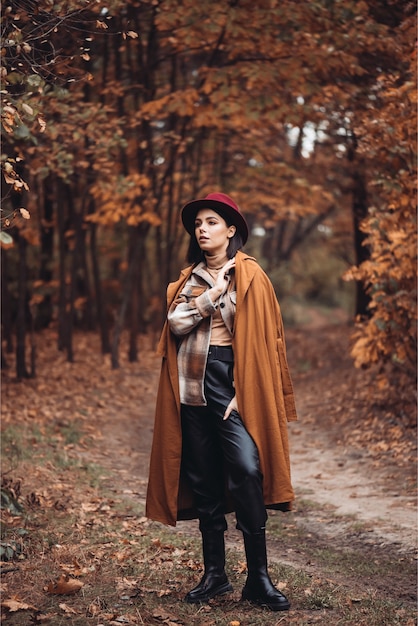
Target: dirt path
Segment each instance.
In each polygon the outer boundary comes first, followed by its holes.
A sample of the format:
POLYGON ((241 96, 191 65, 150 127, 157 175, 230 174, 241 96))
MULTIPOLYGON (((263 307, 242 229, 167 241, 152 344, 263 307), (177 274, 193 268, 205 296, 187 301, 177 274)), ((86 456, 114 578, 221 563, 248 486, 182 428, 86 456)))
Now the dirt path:
POLYGON ((341 517, 341 523, 320 524, 321 532, 337 539, 346 526, 354 520, 364 525, 370 542, 380 537, 383 543, 390 543, 408 551, 417 547, 416 476, 416 442, 410 442, 410 447, 397 446, 396 437, 400 431, 396 411, 388 418, 385 408, 370 401, 376 387, 373 377, 353 368, 350 360, 346 357, 348 329, 339 326, 312 328, 312 335, 306 336, 306 331, 296 331, 290 335, 295 345, 289 351, 297 363, 300 358, 301 346, 311 360, 311 369, 301 375, 296 368, 295 384, 300 422, 290 425, 292 471, 295 490, 302 498, 306 497, 330 509, 333 516, 341 517), (394 441, 389 443, 382 439, 384 419, 393 422, 394 441))
MULTIPOLYGON (((302 424, 303 432, 291 427, 293 485, 299 497, 307 498, 327 507, 332 512, 333 524, 320 524, 321 532, 336 538, 354 520, 361 522, 371 538, 381 537, 382 541, 398 545, 404 549, 417 548, 417 520, 414 496, 410 493, 402 493, 399 478, 394 475, 388 477, 388 471, 374 468, 366 452, 336 445, 335 440, 329 432, 321 432, 317 424, 308 422, 302 424), (336 516, 341 518, 340 524, 335 523, 336 516)), ((309 522, 317 528, 315 512, 309 522)))

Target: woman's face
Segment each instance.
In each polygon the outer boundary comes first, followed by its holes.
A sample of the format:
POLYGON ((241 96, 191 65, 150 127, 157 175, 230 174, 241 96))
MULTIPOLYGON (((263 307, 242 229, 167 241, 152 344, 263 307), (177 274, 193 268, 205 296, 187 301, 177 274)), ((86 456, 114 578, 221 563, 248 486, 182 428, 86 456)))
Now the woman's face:
POLYGON ((217 213, 212 209, 202 209, 197 214, 195 220, 195 235, 200 248, 206 254, 211 256, 225 253, 229 243, 229 239, 234 235, 236 228, 234 225, 228 226, 225 220, 217 213))

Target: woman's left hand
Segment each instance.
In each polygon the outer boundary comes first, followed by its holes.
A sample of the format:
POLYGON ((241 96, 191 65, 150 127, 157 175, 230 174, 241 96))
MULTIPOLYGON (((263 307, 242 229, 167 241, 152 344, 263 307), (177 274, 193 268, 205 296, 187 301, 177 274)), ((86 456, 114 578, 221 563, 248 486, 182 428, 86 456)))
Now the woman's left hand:
POLYGON ((227 408, 224 415, 223 420, 227 420, 229 417, 232 411, 234 411, 238 412, 238 407, 237 405, 236 394, 231 400, 227 407, 227 408))

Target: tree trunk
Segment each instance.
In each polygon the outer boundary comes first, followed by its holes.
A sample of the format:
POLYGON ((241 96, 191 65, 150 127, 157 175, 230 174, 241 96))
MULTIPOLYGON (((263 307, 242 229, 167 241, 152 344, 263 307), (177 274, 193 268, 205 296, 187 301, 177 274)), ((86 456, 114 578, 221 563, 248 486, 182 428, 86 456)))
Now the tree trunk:
MULTIPOLYGON (((354 234, 355 264, 358 266, 370 257, 369 248, 363 244, 366 236, 361 229, 361 224, 368 214, 368 203, 366 183, 364 173, 358 169, 353 172, 353 203, 352 207, 354 234)), ((369 306, 370 298, 366 291, 362 282, 357 280, 356 285, 356 306, 355 311, 356 315, 365 318, 370 316, 369 306)))
POLYGON ((2 334, 6 344, 6 353, 13 353, 13 321, 12 296, 9 289, 8 262, 9 261, 7 251, 1 248, 1 314, 2 334))
POLYGON ((69 212, 70 222, 74 233, 73 236, 71 255, 70 290, 69 291, 69 302, 67 306, 68 313, 67 316, 67 329, 66 334, 67 360, 72 363, 74 360, 73 337, 75 318, 75 302, 77 291, 78 269, 79 245, 79 217, 74 206, 74 201, 72 193, 72 189, 68 186, 67 191, 67 196, 69 203, 69 212))
MULTIPOLYGON (((65 205, 61 203, 57 208, 58 240, 59 270, 58 268, 59 282, 58 317, 58 350, 63 351, 67 345, 67 339, 66 335, 67 329, 67 297, 66 274, 66 251, 65 228, 65 205)), ((64 198, 65 196, 64 187, 60 191, 60 197, 64 198)))
POLYGON ((96 236, 97 230, 97 225, 91 222, 90 227, 90 248, 92 269, 97 315, 99 325, 101 341, 101 346, 102 354, 107 354, 111 352, 108 326, 106 322, 106 315, 103 297, 102 287, 100 277, 100 272, 97 254, 97 240, 96 236))
MULTIPOLYGON (((53 277, 52 267, 53 263, 54 243, 54 230, 53 225, 54 203, 52 188, 51 183, 51 178, 45 180, 38 183, 39 194, 40 198, 39 203, 39 210, 43 209, 43 219, 39 219, 40 237, 40 255, 39 278, 42 283, 49 284, 53 277)), ((52 320, 52 298, 50 293, 45 293, 43 300, 37 305, 37 314, 35 324, 35 328, 46 328, 52 320)))
MULTIPOLYGON (((364 163, 357 158, 357 138, 355 132, 352 131, 347 147, 347 157, 349 162, 352 166, 352 214, 354 238, 355 265, 358 266, 362 263, 370 258, 370 253, 368 248, 364 244, 366 235, 361 231, 361 224, 368 214, 368 201, 366 180, 364 163)), ((370 312, 368 308, 370 302, 370 298, 366 292, 364 285, 361 281, 356 281, 356 292, 355 315, 364 318, 370 317, 370 312)))
POLYGON ((86 230, 84 220, 84 214, 77 216, 77 237, 79 262, 83 277, 83 293, 77 295, 82 295, 85 299, 83 310, 83 320, 87 330, 92 331, 94 327, 93 300, 89 267, 87 259, 86 230))
POLYGON ((145 316, 148 302, 150 301, 152 287, 151 282, 147 284, 148 289, 144 290, 145 258, 145 240, 149 230, 149 224, 143 223, 136 228, 137 233, 134 245, 134 265, 132 273, 132 291, 133 297, 131 303, 131 320, 130 331, 129 362, 135 362, 138 358, 138 350, 137 345, 138 333, 146 331, 146 323, 145 316))
POLYGON ((30 377, 26 367, 26 320, 27 278, 27 266, 26 261, 27 241, 17 231, 16 236, 18 247, 19 258, 18 265, 18 296, 16 322, 16 375, 18 380, 30 377))
POLYGON ((133 273, 132 288, 132 293, 130 311, 130 322, 129 343, 128 356, 129 362, 137 362, 138 358, 138 345, 137 341, 139 328, 139 303, 138 274, 139 276, 138 266, 136 266, 133 273))
POLYGON ((132 280, 134 269, 134 265, 133 261, 135 256, 134 251, 134 230, 132 227, 130 230, 128 254, 128 268, 125 277, 122 294, 122 298, 118 315, 115 323, 111 351, 111 359, 112 369, 116 369, 119 368, 119 348, 121 335, 123 331, 126 315, 131 296, 132 280))

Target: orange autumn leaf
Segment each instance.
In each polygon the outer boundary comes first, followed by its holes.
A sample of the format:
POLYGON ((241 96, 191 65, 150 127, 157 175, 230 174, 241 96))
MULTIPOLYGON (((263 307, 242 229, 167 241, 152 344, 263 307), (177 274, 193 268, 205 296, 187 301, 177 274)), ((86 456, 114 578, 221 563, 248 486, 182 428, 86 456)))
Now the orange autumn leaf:
POLYGON ((7 609, 11 612, 15 612, 21 610, 36 610, 36 607, 21 601, 15 597, 8 599, 1 602, 2 607, 7 609))
POLYGON ((59 606, 59 608, 67 614, 77 614, 77 611, 75 610, 71 607, 64 603, 60 603, 59 606))
POLYGON ((51 594, 62 595, 69 595, 73 594, 77 592, 83 587, 84 583, 76 579, 71 578, 64 574, 62 574, 58 581, 54 583, 51 582, 46 588, 47 592, 51 594))

